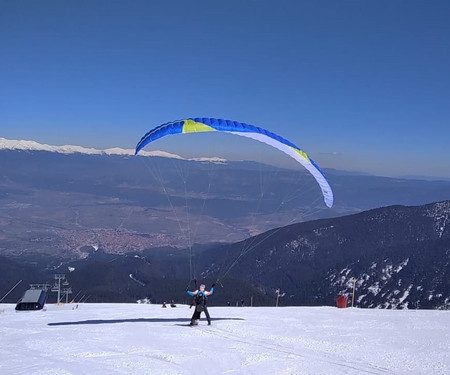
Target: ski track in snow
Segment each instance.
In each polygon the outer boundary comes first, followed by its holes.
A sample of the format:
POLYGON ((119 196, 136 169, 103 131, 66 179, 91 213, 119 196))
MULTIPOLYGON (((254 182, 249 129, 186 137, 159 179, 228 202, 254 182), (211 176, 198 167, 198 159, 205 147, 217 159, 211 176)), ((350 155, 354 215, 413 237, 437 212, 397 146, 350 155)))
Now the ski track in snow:
POLYGON ((14 312, 14 305, 2 304, 0 308, 0 375, 23 374, 198 374, 266 374, 450 374, 450 311, 339 309, 332 307, 209 307, 213 326, 207 326, 203 318, 199 327, 187 327, 192 311, 186 306, 163 309, 158 305, 135 304, 90 304, 68 305, 46 305, 46 311, 26 312, 14 312))

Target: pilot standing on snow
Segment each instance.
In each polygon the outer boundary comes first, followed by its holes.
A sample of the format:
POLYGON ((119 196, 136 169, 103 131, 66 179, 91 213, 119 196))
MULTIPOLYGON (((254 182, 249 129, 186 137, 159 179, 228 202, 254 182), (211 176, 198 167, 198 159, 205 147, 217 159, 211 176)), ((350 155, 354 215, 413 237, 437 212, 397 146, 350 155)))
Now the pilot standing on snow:
POLYGON ((210 291, 205 291, 205 284, 201 284, 199 289, 194 291, 186 291, 189 295, 194 297, 195 303, 195 310, 191 320, 190 325, 197 325, 200 318, 201 312, 204 311, 209 325, 211 325, 211 321, 209 313, 207 307, 207 297, 213 294, 215 284, 212 284, 210 291))

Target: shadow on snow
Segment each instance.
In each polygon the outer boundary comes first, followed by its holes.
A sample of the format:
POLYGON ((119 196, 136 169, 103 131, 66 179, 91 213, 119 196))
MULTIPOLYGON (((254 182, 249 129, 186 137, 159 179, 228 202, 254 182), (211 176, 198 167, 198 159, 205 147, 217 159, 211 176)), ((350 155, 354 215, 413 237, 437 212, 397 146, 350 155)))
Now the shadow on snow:
MULTIPOLYGON (((48 323, 49 326, 55 326, 78 325, 103 324, 128 323, 160 323, 183 322, 187 323, 191 321, 191 318, 137 318, 135 319, 123 319, 101 320, 88 320, 82 321, 64 322, 48 323)), ((241 318, 211 318, 211 321, 230 320, 246 320, 241 318)))

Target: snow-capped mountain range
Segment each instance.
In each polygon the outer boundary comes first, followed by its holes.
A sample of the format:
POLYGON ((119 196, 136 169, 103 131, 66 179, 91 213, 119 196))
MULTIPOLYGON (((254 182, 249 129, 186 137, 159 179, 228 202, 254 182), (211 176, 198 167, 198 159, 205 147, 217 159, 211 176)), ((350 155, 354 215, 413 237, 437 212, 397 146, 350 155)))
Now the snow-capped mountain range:
POLYGON ((286 293, 285 300, 293 304, 328 304, 338 295, 346 295, 351 299, 354 282, 357 293, 355 302, 359 307, 378 308, 450 308, 450 286, 449 282, 450 262, 450 200, 422 206, 390 206, 341 217, 296 224, 267 232, 245 242, 213 249, 211 255, 204 253, 201 260, 206 262, 202 265, 211 279, 224 272, 220 265, 229 263, 228 259, 240 259, 227 275, 238 278, 244 277, 252 285, 276 286, 286 293))
MULTIPOLYGON (((34 151, 43 151, 67 154, 78 154, 97 155, 110 155, 131 156, 135 154, 135 149, 125 149, 116 147, 102 150, 74 145, 65 145, 57 146, 39 143, 35 141, 25 140, 11 140, 0 137, 0 150, 11 150, 34 151)), ((164 151, 157 150, 153 151, 147 151, 143 150, 139 152, 139 156, 152 157, 161 157, 202 162, 223 163, 227 163, 226 159, 215 157, 183 158, 182 156, 164 151)))
MULTIPOLYGON (((298 190, 298 174, 288 170, 268 172, 264 204, 254 199, 261 194, 261 168, 244 162, 215 165, 213 174, 209 165, 177 159, 133 157, 133 150, 117 151, 88 149, 76 146, 51 146, 29 141, 12 141, 0 138, 0 258, 0 284, 14 284, 19 273, 31 283, 44 278, 39 275, 32 277, 36 262, 45 266, 73 260, 85 261, 87 255, 93 253, 116 258, 123 254, 123 267, 110 270, 115 279, 124 270, 121 282, 143 287, 128 276, 132 273, 138 280, 159 290, 159 280, 167 280, 166 269, 185 283, 184 265, 179 266, 179 274, 173 273, 174 257, 161 255, 160 266, 148 269, 149 263, 128 265, 127 255, 164 248, 184 248, 191 223, 196 223, 195 239, 191 243, 208 244, 222 242, 233 243, 245 238, 253 251, 241 257, 242 243, 202 253, 197 270, 203 270, 215 280, 218 274, 227 272, 228 263, 239 257, 240 261, 227 275, 238 280, 237 289, 252 290, 253 296, 263 302, 274 286, 286 292, 285 302, 316 304, 332 303, 337 294, 346 294, 356 280, 358 306, 368 307, 449 308, 450 298, 448 282, 450 210, 449 203, 450 182, 409 180, 345 174, 330 170, 330 182, 338 198, 332 210, 318 210, 311 195, 302 194, 283 211, 278 208, 290 192, 298 190), (263 241, 267 229, 282 228, 293 219, 292 207, 302 207, 303 221, 326 217, 326 221, 303 223, 277 230, 263 241), (18 266, 8 265, 6 257, 19 259, 18 266), (21 269, 25 261, 34 265, 24 273, 21 269), (182 222, 188 204, 189 218, 182 222), (343 216, 357 211, 359 216, 343 216), (255 285, 261 285, 259 290, 250 289, 255 285), (253 216, 257 205, 259 217, 253 216), (259 232, 261 237, 248 237, 259 232), (188 174, 180 175, 179 165, 183 171, 188 174)), ((92 278, 93 269, 86 269, 84 276, 80 265, 72 265, 82 277, 80 283, 92 278)), ((104 300, 122 302, 130 297, 111 295, 104 300)), ((146 295, 157 299, 164 298, 151 288, 146 295)), ((235 297, 222 294, 222 303, 235 297)), ((111 265, 117 266, 120 262, 116 259, 111 265)), ((114 290, 109 283, 104 288, 114 290)), ((88 284, 79 287, 87 290, 88 284)), ((140 290, 131 292, 138 296, 140 290)))
MULTIPOLYGON (((195 247, 196 258, 194 264, 197 276, 208 285, 219 281, 219 293, 213 297, 215 305, 224 305, 229 301, 250 303, 250 296, 256 305, 271 305, 277 287, 284 293, 281 303, 285 305, 333 305, 337 296, 344 295, 357 307, 399 309, 450 309, 450 200, 423 206, 392 206, 332 219, 325 219, 296 224, 276 229, 234 244, 195 247)), ((43 282, 52 276, 42 270, 51 263, 59 265, 50 272, 66 272, 75 269, 68 277, 72 286, 90 296, 91 302, 131 302, 135 296, 148 297, 156 304, 172 298, 184 298, 183 290, 189 277, 189 252, 185 249, 164 248, 119 254, 104 252, 109 241, 134 242, 133 235, 130 231, 117 231, 116 238, 104 235, 106 231, 93 228, 90 235, 78 235, 79 239, 103 241, 100 248, 84 258, 67 260, 68 251, 58 251, 51 257, 41 258, 17 247, 15 254, 0 254, 0 284, 12 285, 20 279, 27 283, 43 282)), ((68 234, 65 241, 74 244, 77 237, 76 230, 68 231, 52 226, 51 230, 38 232, 25 244, 31 248, 41 242, 49 247, 51 243, 63 244, 53 233, 68 234)), ((11 303, 21 296, 14 292, 7 297, 11 303)), ((14 246, 13 241, 2 240, 0 247, 14 246)), ((10 220, 8 231, 15 228, 10 220)), ((29 228, 32 222, 27 220, 25 228, 29 228)))

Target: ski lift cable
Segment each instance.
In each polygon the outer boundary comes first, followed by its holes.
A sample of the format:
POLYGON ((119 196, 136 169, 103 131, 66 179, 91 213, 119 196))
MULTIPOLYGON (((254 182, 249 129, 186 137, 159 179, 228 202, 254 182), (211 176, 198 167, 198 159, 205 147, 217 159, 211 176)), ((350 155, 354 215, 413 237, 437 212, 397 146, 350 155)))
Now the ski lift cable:
POLYGON ((19 280, 6 294, 1 298, 3 299, 0 299, 0 304, 16 287, 24 280, 19 280))

